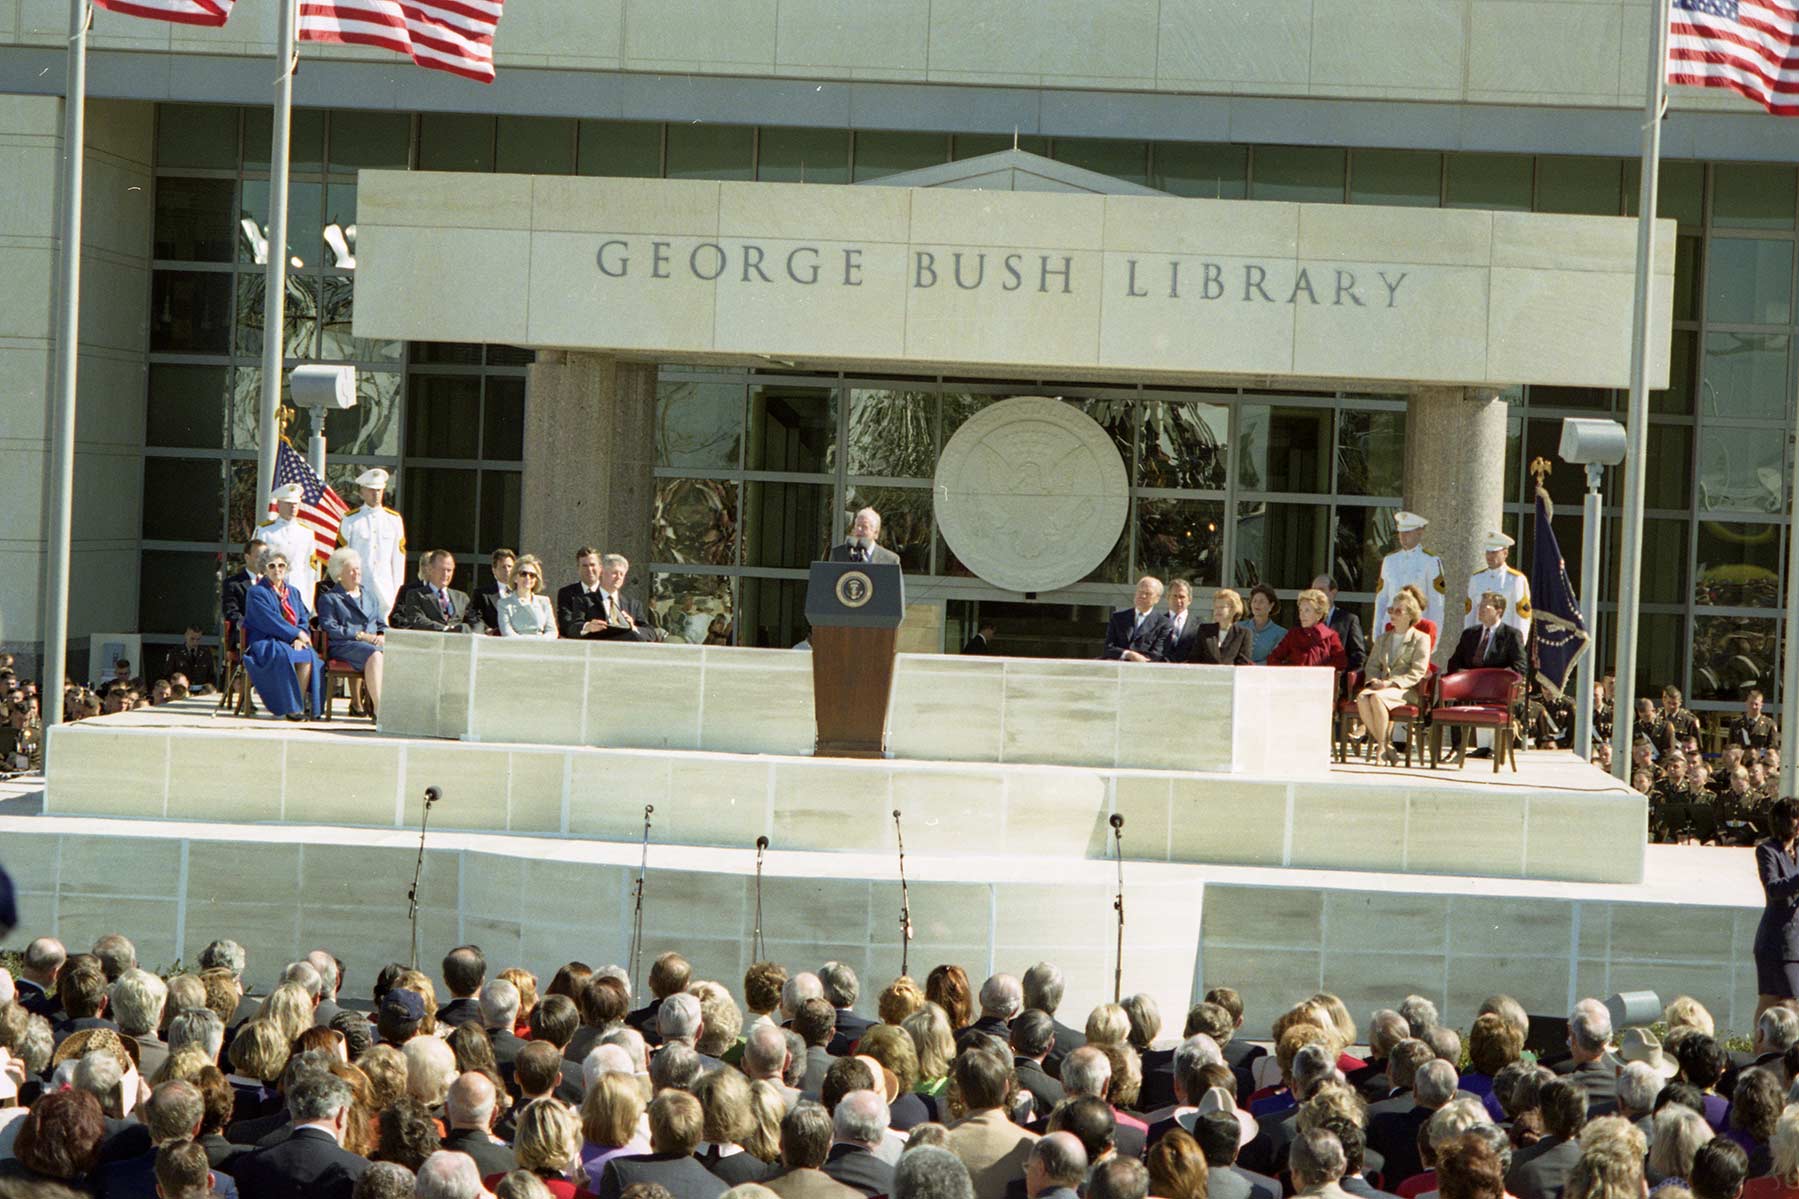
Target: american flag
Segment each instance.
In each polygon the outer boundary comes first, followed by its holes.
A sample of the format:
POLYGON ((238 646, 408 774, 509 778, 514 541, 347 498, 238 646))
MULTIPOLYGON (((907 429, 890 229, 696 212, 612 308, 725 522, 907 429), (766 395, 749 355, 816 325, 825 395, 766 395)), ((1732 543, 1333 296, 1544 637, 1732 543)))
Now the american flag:
POLYGON ((1667 79, 1669 83, 1728 88, 1756 101, 1775 115, 1799 115, 1799 9, 1769 0, 1672 0, 1667 79))
POLYGON ((236 0, 95 0, 98 7, 110 11, 138 17, 164 20, 177 23, 216 27, 224 26, 236 0))
MULTIPOLYGON (((274 477, 273 490, 291 483, 299 483, 305 492, 296 512, 296 519, 313 530, 319 556, 329 557, 337 546, 339 525, 349 509, 345 501, 314 472, 307 460, 283 441, 279 448, 274 477)), ((276 504, 271 500, 268 510, 271 520, 276 514, 276 504)))
POLYGON ((301 0, 299 38, 304 41, 373 45, 408 55, 420 66, 452 72, 487 84, 494 81, 492 44, 504 0, 301 0))

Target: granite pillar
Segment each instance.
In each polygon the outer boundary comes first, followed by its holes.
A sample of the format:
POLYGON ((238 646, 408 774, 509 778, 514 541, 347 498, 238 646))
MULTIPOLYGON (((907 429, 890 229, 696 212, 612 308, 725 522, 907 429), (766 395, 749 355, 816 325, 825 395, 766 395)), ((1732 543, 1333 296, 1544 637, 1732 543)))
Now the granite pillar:
POLYGON ((576 579, 575 552, 584 545, 625 555, 634 565, 626 589, 648 604, 650 544, 654 501, 654 427, 657 368, 652 364, 623 361, 609 355, 568 351, 541 351, 528 372, 520 551, 536 553, 544 560, 550 589, 576 579))
POLYGON ((1469 578, 1484 565, 1480 540, 1488 530, 1501 527, 1505 482, 1507 405, 1494 390, 1456 387, 1418 387, 1411 392, 1406 424, 1405 507, 1431 521, 1422 544, 1444 562, 1446 628, 1440 632, 1435 659, 1440 666, 1446 664, 1462 627, 1469 578))

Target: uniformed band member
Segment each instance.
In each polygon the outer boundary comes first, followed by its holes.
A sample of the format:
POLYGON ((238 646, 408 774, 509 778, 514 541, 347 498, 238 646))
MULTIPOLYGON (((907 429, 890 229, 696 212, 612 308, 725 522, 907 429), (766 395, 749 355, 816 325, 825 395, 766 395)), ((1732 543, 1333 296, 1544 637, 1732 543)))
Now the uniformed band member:
POLYGON ((355 480, 361 492, 362 506, 341 521, 337 544, 357 550, 364 567, 363 586, 369 590, 375 614, 384 622, 390 617, 399 591, 406 580, 406 538, 403 518, 391 508, 384 505, 385 493, 390 477, 386 470, 376 467, 366 471, 355 480))
POLYGON ((1402 510, 1394 517, 1399 548, 1384 557, 1376 591, 1374 619, 1369 636, 1378 638, 1388 625, 1388 606, 1407 584, 1416 585, 1426 598, 1427 610, 1422 614, 1441 632, 1443 626, 1446 585, 1441 559, 1421 548, 1423 530, 1429 522, 1423 516, 1402 510))
POLYGON ((278 512, 275 518, 259 526, 256 537, 266 545, 268 554, 280 552, 288 564, 286 584, 297 590, 309 610, 315 605, 318 547, 314 531, 296 519, 299 503, 304 499, 304 489, 299 483, 290 483, 276 489, 270 497, 278 512))
POLYGON ((1699 723, 1694 713, 1682 707, 1682 693, 1678 687, 1670 684, 1662 688, 1663 707, 1656 715, 1648 736, 1659 754, 1665 756, 1685 745, 1687 738, 1699 736, 1699 723))
POLYGON ((1760 690, 1752 689, 1745 696, 1745 713, 1733 722, 1729 731, 1729 743, 1748 749, 1780 748, 1781 742, 1779 726, 1772 718, 1763 714, 1764 695, 1760 690))
POLYGON ((1487 534, 1482 546, 1485 556, 1486 568, 1472 575, 1468 584, 1464 628, 1471 628, 1479 623, 1477 612, 1481 597, 1490 591, 1504 596, 1508 602, 1501 621, 1517 630, 1522 641, 1528 646, 1532 613, 1529 578, 1510 565, 1507 560, 1510 548, 1515 544, 1514 538, 1494 529, 1487 534))

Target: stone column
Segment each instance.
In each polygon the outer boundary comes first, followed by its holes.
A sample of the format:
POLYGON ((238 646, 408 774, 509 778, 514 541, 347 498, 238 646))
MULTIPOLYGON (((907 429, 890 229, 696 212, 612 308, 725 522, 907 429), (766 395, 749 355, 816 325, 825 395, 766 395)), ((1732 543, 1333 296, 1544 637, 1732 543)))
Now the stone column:
POLYGON ((1444 606, 1446 627, 1440 633, 1435 660, 1446 665, 1461 630, 1468 582, 1472 574, 1485 566, 1479 542, 1486 531, 1501 527, 1505 480, 1507 406, 1495 390, 1453 387, 1419 387, 1411 393, 1406 422, 1405 507, 1431 521, 1422 544, 1443 561, 1447 589, 1444 606))
POLYGON ((536 552, 544 561, 550 591, 576 579, 575 554, 582 545, 624 554, 634 565, 627 587, 648 605, 650 543, 654 496, 652 476, 657 367, 599 354, 568 351, 540 351, 527 376, 520 552, 536 552))

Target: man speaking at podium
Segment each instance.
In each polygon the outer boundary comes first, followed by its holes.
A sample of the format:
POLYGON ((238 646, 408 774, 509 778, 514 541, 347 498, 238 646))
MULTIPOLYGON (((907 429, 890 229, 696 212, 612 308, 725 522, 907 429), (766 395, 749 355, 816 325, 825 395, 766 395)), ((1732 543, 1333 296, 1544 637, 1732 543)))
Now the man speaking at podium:
POLYGON ((900 559, 896 553, 877 544, 882 525, 880 513, 866 506, 855 513, 847 540, 831 548, 827 560, 835 562, 855 562, 900 565, 900 559))

